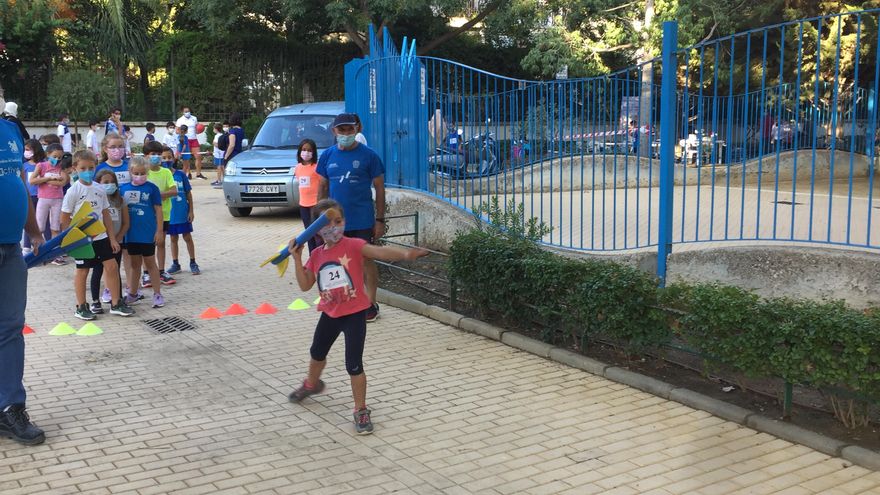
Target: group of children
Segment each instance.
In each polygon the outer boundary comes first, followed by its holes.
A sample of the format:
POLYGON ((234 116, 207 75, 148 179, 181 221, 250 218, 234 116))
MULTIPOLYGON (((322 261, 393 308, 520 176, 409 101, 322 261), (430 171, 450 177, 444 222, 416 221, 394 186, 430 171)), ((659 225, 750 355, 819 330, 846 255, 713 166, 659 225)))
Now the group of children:
MULTIPOLYGON (((90 149, 65 154, 59 144, 51 143, 44 148, 39 140, 26 141, 24 156, 30 184, 37 189, 30 192, 37 208, 39 224, 47 239, 66 229, 75 213, 87 202, 105 225, 106 232, 92 238, 94 258, 75 260, 77 270, 74 281, 76 300, 75 316, 84 320, 94 320, 97 314, 104 313, 103 303, 110 303, 110 313, 123 316, 135 313, 129 306, 143 299, 140 287, 153 287, 152 306, 156 308, 166 305, 160 289, 162 285, 171 285, 176 282, 171 275, 182 271, 178 258, 178 237, 183 236, 190 259, 190 270, 193 275, 201 274, 195 258, 195 249, 192 237, 194 212, 191 186, 172 150, 155 140, 144 144, 144 156, 126 157, 125 140, 120 134, 110 132, 101 142, 99 156, 90 149), (170 236, 172 264, 166 273, 165 269, 165 236, 170 236), (91 305, 86 300, 86 283, 91 269, 91 305), (119 270, 125 272, 127 286, 123 286, 119 270), (102 278, 105 288, 100 291, 102 278)), ((64 259, 58 258, 52 264, 65 264, 64 259)), ((28 252, 30 247, 23 244, 23 251, 28 252)))

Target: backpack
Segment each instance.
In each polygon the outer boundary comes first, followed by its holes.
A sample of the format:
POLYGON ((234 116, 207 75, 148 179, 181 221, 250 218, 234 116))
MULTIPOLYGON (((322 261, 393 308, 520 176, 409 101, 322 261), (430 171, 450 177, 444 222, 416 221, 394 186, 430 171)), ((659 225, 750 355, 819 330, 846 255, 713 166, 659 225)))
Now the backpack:
POLYGON ((217 141, 217 145, 218 149, 223 150, 224 152, 228 149, 229 143, 229 137, 228 133, 224 133, 220 134, 217 141))

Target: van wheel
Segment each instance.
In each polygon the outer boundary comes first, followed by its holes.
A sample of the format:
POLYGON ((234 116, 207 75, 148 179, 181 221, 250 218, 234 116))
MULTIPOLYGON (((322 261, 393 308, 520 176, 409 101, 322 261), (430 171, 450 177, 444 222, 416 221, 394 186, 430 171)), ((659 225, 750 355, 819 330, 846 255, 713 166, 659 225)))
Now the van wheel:
POLYGON ((244 207, 240 208, 236 207, 228 207, 230 214, 234 217, 246 217, 250 215, 252 211, 252 207, 244 207))

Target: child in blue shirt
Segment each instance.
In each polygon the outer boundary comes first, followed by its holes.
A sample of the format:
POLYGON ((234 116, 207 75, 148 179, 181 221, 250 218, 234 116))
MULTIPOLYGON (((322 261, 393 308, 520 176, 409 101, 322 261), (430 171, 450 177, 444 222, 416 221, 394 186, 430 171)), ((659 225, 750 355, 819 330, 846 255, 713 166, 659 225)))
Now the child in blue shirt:
MULTIPOLYGON (((142 157, 133 157, 129 166, 131 183, 121 185, 119 189, 129 212, 130 225, 125 237, 125 246, 130 262, 131 273, 140 274, 144 265, 152 280, 160 280, 159 269, 155 258, 156 244, 164 240, 162 204, 161 193, 156 185, 147 180, 147 161, 142 157)), ((130 305, 138 300, 140 277, 133 277, 128 281, 130 285, 126 300, 130 305)), ((154 308, 163 307, 165 302, 161 292, 161 283, 152 284, 154 308)))
POLYGON ((190 161, 192 158, 192 151, 187 136, 188 126, 182 125, 178 128, 177 149, 176 157, 182 162, 184 171, 187 177, 191 180, 190 169, 190 161))
MULTIPOLYGON (((172 263, 168 270, 169 275, 181 272, 181 267, 179 263, 179 238, 182 234, 190 260, 190 270, 193 275, 200 275, 200 270, 195 258, 194 242, 191 234, 193 230, 192 222, 194 218, 194 207, 191 184, 185 173, 180 169, 179 162, 174 161, 174 170, 173 176, 177 186, 178 195, 172 201, 170 224, 167 232, 171 239, 171 245, 172 263)), ((167 153, 163 151, 163 158, 167 153)))

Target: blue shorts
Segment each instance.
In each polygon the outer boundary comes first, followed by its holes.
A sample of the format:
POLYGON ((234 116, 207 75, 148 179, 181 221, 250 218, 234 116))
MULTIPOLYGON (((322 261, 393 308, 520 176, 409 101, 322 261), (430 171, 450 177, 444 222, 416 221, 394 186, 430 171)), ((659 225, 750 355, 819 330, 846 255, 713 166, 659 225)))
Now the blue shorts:
POLYGON ((180 155, 180 159, 183 160, 191 160, 192 158, 192 154, 190 153, 183 153, 180 155))
POLYGON ((175 224, 170 224, 166 230, 166 235, 170 236, 184 234, 193 232, 193 227, 191 222, 185 222, 187 223, 175 224))
POLYGON ((216 158, 216 156, 213 160, 214 165, 215 167, 219 167, 224 166, 223 159, 221 158, 216 158))

